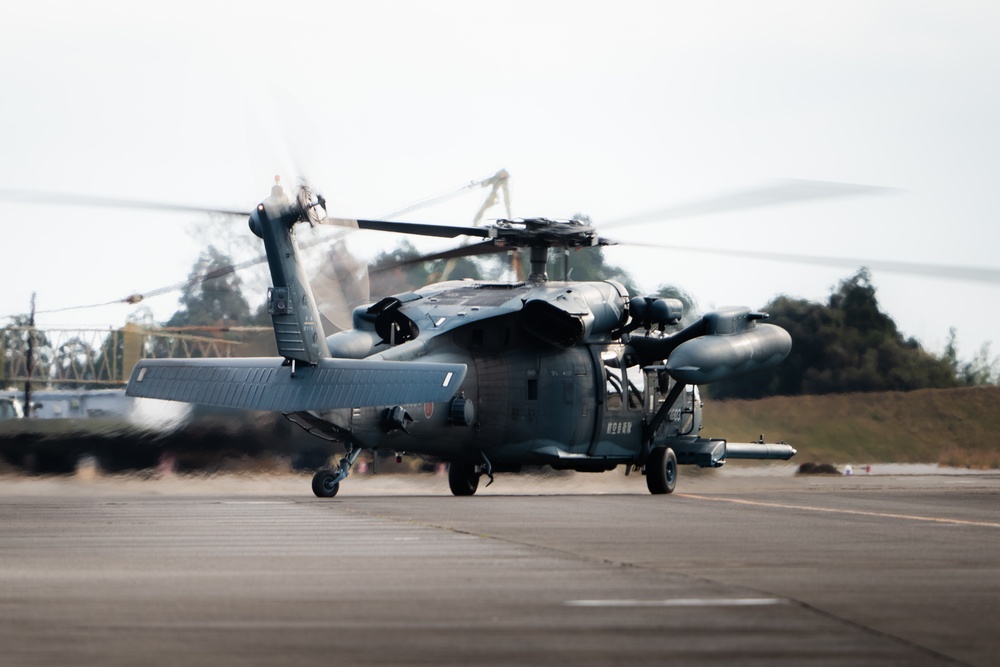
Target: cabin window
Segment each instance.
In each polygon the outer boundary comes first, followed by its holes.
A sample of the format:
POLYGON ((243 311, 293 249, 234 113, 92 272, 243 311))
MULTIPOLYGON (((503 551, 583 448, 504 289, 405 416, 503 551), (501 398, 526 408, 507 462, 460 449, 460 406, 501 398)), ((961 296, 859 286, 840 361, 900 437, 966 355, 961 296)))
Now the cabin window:
POLYGON ((616 369, 606 369, 605 373, 606 385, 606 407, 610 410, 620 410, 623 406, 623 390, 619 374, 621 372, 616 369))

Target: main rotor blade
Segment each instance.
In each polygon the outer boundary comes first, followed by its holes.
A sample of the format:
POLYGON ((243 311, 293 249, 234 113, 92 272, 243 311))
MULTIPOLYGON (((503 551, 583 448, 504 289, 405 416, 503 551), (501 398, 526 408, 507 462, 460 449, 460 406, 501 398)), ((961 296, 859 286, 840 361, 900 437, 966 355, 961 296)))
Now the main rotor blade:
POLYGON ((428 261, 494 254, 498 254, 512 249, 510 247, 497 245, 492 241, 486 241, 481 243, 458 247, 443 251, 371 267, 368 272, 373 274, 428 261))
MULTIPOLYGON (((484 188, 488 186, 504 188, 506 190, 509 179, 509 174, 504 168, 492 175, 480 180, 472 181, 440 194, 432 196, 408 205, 400 209, 381 215, 382 219, 392 218, 412 212, 430 205, 449 200, 468 191, 477 187, 484 188)), ((508 201, 508 218, 510 216, 508 201)))
POLYGON ((856 269, 863 266, 873 270, 922 276, 943 278, 995 284, 1000 284, 1000 269, 985 267, 946 265, 902 261, 805 255, 762 251, 717 249, 646 243, 638 244, 625 243, 621 245, 631 245, 662 248, 677 251, 729 256, 801 264, 808 264, 852 268, 856 269))
POLYGON ((790 179, 753 189, 723 195, 687 204, 669 207, 627 217, 598 225, 601 230, 615 227, 665 221, 709 215, 717 213, 793 203, 809 200, 854 196, 897 193, 898 189, 846 183, 808 180, 794 180, 790 179))
POLYGON ((203 275, 193 279, 189 279, 143 292, 137 292, 124 297, 108 301, 76 306, 70 306, 37 311, 40 314, 49 314, 108 306, 118 304, 126 304, 135 305, 147 299, 159 296, 224 277, 237 271, 255 266, 262 263, 266 262, 266 257, 259 257, 237 263, 230 264, 208 271, 203 275))
POLYGON ((484 238, 490 238, 490 230, 486 228, 468 226, 464 227, 418 223, 336 218, 327 218, 323 223, 335 226, 381 231, 447 238, 454 238, 458 236, 472 236, 484 238))
POLYGON ((250 211, 218 208, 214 208, 159 202, 153 202, 115 198, 37 191, 0 189, 0 200, 25 203, 76 206, 87 206, 109 208, 121 208, 202 213, 211 213, 235 216, 250 216, 250 211))

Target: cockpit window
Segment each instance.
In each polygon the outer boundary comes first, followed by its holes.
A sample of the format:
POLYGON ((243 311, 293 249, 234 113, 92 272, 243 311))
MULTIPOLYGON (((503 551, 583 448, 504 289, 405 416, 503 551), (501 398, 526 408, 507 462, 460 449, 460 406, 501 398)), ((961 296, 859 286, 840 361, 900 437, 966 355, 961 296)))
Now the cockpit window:
POLYGON ((627 406, 628 410, 641 409, 643 404, 643 395, 641 386, 644 382, 641 371, 637 366, 626 368, 622 366, 620 350, 616 349, 609 349, 602 352, 601 359, 604 369, 606 388, 605 386, 606 406, 607 410, 619 410, 627 406))

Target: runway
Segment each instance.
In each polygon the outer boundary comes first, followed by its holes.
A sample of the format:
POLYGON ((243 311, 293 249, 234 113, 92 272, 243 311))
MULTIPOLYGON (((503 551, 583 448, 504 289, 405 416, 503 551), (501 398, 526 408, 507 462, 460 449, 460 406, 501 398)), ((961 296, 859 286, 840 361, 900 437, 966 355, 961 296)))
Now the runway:
POLYGON ((683 477, 673 496, 647 496, 643 479, 614 473, 547 478, 505 476, 473 498, 452 498, 442 478, 352 477, 332 501, 311 497, 307 476, 137 479, 80 475, 75 478, 0 478, 0 665, 348 664, 897 665, 996 664, 1000 637, 1000 475, 880 475, 822 478, 793 477, 779 468, 683 477))

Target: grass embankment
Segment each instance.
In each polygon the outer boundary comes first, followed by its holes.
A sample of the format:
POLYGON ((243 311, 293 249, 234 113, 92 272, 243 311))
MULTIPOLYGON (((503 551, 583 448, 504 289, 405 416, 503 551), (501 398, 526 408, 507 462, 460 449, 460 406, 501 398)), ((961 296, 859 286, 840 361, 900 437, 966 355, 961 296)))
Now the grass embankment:
POLYGON ((799 451, 793 461, 807 461, 862 464, 879 462, 934 463, 950 466, 984 469, 1000 467, 1000 387, 970 388, 814 396, 779 397, 757 400, 705 401, 703 436, 722 437, 735 442, 753 441, 762 433, 768 442, 785 440, 799 451))

